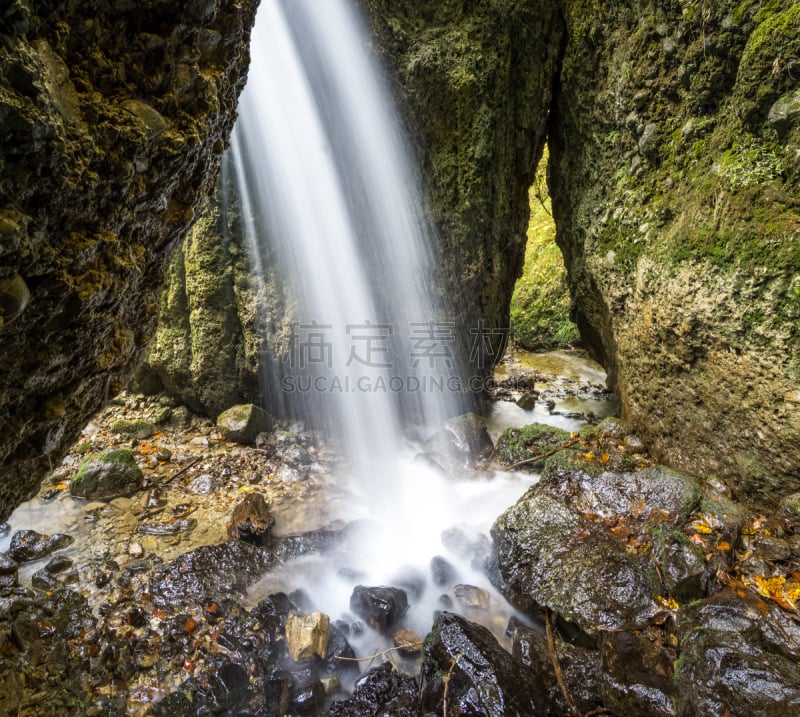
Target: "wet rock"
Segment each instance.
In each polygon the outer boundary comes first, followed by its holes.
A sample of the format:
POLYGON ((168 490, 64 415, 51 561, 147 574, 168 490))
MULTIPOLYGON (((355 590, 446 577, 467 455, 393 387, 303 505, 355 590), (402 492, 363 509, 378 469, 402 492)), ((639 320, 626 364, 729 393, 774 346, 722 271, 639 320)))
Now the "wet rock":
POLYGON ((624 439, 624 446, 626 450, 635 453, 640 453, 644 451, 645 447, 643 443, 639 437, 633 434, 627 434, 624 439))
POLYGON ((18 569, 18 564, 7 552, 0 552, 0 575, 5 575, 16 574, 18 569))
POLYGON ((570 439, 570 434, 566 431, 553 427, 540 424, 532 424, 518 428, 510 428, 503 432, 498 439, 495 451, 496 458, 504 465, 510 465, 531 457, 537 454, 546 452, 563 445, 570 439))
POLYGON ((726 589, 704 601, 688 606, 678 614, 678 635, 680 642, 680 658, 676 665, 676 679, 678 714, 732 714, 782 717, 800 711, 800 665, 797 660, 798 632, 796 624, 788 630, 778 628, 769 606, 759 599, 749 595, 742 598, 726 589))
POLYGON ((148 522, 139 524, 137 530, 140 534, 154 536, 173 536, 183 532, 187 532, 194 529, 197 525, 196 519, 192 518, 184 519, 172 519, 164 521, 148 522))
MULTIPOLYGON (((97 705, 106 710, 103 714, 122 714, 118 704, 116 711, 104 698, 93 691, 93 685, 108 684, 113 676, 113 668, 91 657, 99 654, 101 636, 96 629, 96 622, 85 598, 70 590, 58 589, 49 595, 28 593, 0 599, 0 631, 3 635, 3 654, 0 665, 0 714, 14 715, 24 713, 47 715, 81 714, 80 705, 97 705), (90 678, 87 674, 89 664, 91 668, 90 678), (75 708, 66 710, 68 704, 75 708), (26 711, 25 704, 32 708, 26 711)), ((117 645, 112 634, 104 633, 101 640, 106 646, 117 645)))
POLYGON ((329 697, 341 691, 342 687, 340 679, 335 676, 330 676, 319 679, 325 692, 325 695, 329 697))
POLYGON ((241 404, 232 407, 220 414, 217 419, 217 427, 224 437, 229 440, 244 444, 254 443, 259 433, 269 431, 272 425, 272 417, 255 404, 241 404))
POLYGON ((229 660, 217 668, 212 675, 211 684, 211 696, 215 704, 223 709, 228 709, 242 702, 247 695, 249 680, 247 671, 243 666, 229 660))
POLYGON ((316 678, 311 678, 294 686, 291 713, 311 717, 315 717, 320 715, 325 703, 326 696, 324 687, 320 680, 316 678))
POLYGON ((381 586, 371 587, 360 585, 355 587, 350 599, 350 609, 357 615, 362 618, 372 627, 377 630, 386 630, 399 621, 405 614, 409 607, 406 593, 398 588, 381 586))
POLYGON ((767 120, 769 125, 780 134, 784 134, 794 125, 800 122, 800 93, 794 91, 778 99, 772 106, 769 111, 767 120))
POLYGON ((636 715, 640 717, 672 717, 675 713, 676 690, 673 675, 673 666, 677 655, 674 649, 654 641, 650 636, 637 633, 623 633, 606 633, 601 643, 601 656, 602 694, 605 706, 620 715, 636 715))
MULTIPOLYGON (((570 709, 557 682, 549 649, 545 626, 539 623, 533 626, 526 626, 513 619, 510 624, 512 643, 512 655, 531 673, 532 683, 536 692, 536 704, 547 705, 546 714, 568 714, 570 709)), ((555 651, 568 692, 582 714, 590 712, 602 705, 600 674, 600 654, 598 650, 572 645, 555 634, 554 639, 555 651)))
POLYGON ((488 630, 452 613, 445 612, 437 617, 431 633, 425 640, 422 674, 423 684, 421 699, 423 710, 438 714, 442 713, 446 686, 447 714, 470 715, 483 715, 487 717, 531 717, 546 714, 546 705, 539 702, 539 691, 531 673, 502 648, 488 630))
POLYGON ((326 714, 326 717, 384 717, 390 715, 394 717, 420 717, 421 711, 418 701, 418 684, 416 679, 398 672, 391 663, 387 662, 377 667, 373 667, 357 681, 352 696, 343 701, 334 703, 326 714))
POLYGON ((524 611, 532 611, 538 606, 548 606, 589 634, 595 634, 600 630, 632 629, 644 625, 659 610, 653 598, 659 590, 646 555, 630 554, 592 522, 571 511, 559 501, 533 487, 517 504, 505 512, 492 527, 502 591, 512 604, 524 611))
POLYGON ((259 493, 249 493, 244 496, 235 507, 226 526, 228 537, 234 540, 240 540, 257 545, 265 545, 269 542, 271 529, 275 521, 263 496, 259 493))
POLYGON ((265 571, 274 564, 274 559, 261 549, 239 541, 232 541, 218 545, 201 547, 186 553, 167 565, 155 569, 150 582, 150 588, 153 603, 158 607, 196 606, 226 599, 243 597, 249 586, 262 576, 265 571))
POLYGON ((443 587, 453 583, 457 578, 457 572, 451 563, 441 556, 434 556, 431 560, 430 566, 432 579, 436 586, 443 587))
POLYGON ((290 658, 297 663, 302 663, 312 661, 317 658, 325 658, 330 634, 330 620, 326 614, 319 612, 302 613, 290 611, 286 619, 285 632, 290 658))
POLYGON ((72 559, 64 555, 57 555, 50 559, 46 565, 45 570, 52 575, 60 573, 72 567, 73 563, 72 559))
POLYGON ((489 606, 489 591, 475 586, 463 584, 454 585, 453 593, 458 602, 464 607, 483 610, 487 610, 489 606))
POLYGON ((657 561, 666 591, 680 602, 686 602, 704 596, 704 576, 706 572, 706 559, 702 551, 690 541, 686 535, 679 531, 666 529, 661 525, 652 530, 654 559, 657 561))
POLYGON ((392 633, 393 642, 399 654, 406 657, 415 657, 419 655, 422 647, 422 642, 418 635, 408 628, 399 628, 392 633))
POLYGON ((536 403, 536 395, 532 393, 524 393, 516 402, 517 406, 524 410, 529 411, 534 410, 536 403))
POLYGON ((58 584, 58 582, 54 575, 43 568, 33 573, 31 577, 31 583, 33 587, 40 590, 49 591, 55 589, 58 584))
POLYGON ((446 460, 453 461, 462 465, 471 465, 478 459, 488 457, 494 448, 486 428, 485 421, 474 413, 468 413, 449 420, 440 431, 426 443, 426 449, 442 455, 446 460))
POLYGON ((217 488, 217 482, 214 477, 208 474, 200 474, 200 475, 193 477, 187 485, 188 490, 195 494, 204 496, 211 495, 217 488))
POLYGON ((17 273, 7 277, 0 277, 0 328, 9 323, 21 313, 28 306, 31 296, 29 288, 23 278, 17 273))
POLYGON ((136 462, 133 452, 129 449, 108 450, 100 455, 91 456, 84 460, 70 483, 70 491, 72 495, 93 500, 105 500, 123 496, 129 496, 142 489, 144 477, 136 462))
POLYGON ((45 535, 32 530, 24 530, 13 533, 9 546, 8 555, 12 560, 20 563, 36 560, 47 556, 53 552, 67 547, 75 541, 73 537, 65 534, 45 535))
POLYGON ((784 539, 768 535, 758 535, 752 542, 752 548, 756 556, 761 559, 770 562, 788 560, 791 555, 791 549, 788 542, 784 539))

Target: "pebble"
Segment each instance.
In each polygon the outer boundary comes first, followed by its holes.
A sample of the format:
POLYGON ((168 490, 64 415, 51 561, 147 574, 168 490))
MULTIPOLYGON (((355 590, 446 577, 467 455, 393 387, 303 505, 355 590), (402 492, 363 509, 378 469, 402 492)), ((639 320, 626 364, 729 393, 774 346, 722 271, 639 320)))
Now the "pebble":
POLYGON ((128 548, 128 554, 133 557, 141 557, 145 552, 144 548, 142 544, 138 542, 132 542, 128 548))
POLYGON ((187 485, 188 490, 198 495, 209 495, 217 489, 217 482, 215 478, 209 474, 205 473, 194 477, 187 485))

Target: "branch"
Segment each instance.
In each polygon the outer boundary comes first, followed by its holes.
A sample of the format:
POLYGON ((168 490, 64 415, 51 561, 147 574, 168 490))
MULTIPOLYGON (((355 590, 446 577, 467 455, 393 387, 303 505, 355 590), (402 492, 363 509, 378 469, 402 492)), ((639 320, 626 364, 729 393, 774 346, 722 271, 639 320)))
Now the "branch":
POLYGON ((580 717, 580 713, 567 688, 559 662, 556 654, 553 630, 552 625, 552 613, 550 609, 546 607, 546 620, 545 620, 549 654, 554 669, 556 680, 568 707, 569 713, 574 717, 580 717))

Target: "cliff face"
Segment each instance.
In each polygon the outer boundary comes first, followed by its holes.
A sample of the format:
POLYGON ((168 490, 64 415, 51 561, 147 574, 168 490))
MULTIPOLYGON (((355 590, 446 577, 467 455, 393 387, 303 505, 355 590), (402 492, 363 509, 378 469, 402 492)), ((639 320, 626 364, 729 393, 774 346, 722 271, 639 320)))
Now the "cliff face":
POLYGON ((647 2, 603 3, 587 0, 565 3, 568 41, 551 121, 551 191, 560 244, 570 276, 574 312, 585 340, 608 370, 627 419, 663 462, 700 476, 717 474, 734 483, 740 494, 766 501, 800 488, 800 191, 800 95, 798 90, 800 6, 794 2, 647 2))
MULTIPOLYGON (((383 61, 420 164, 429 195, 428 220, 441 240, 441 263, 436 283, 451 320, 456 323, 460 355, 469 356, 481 321, 486 330, 508 327, 508 303, 523 262, 528 216, 528 193, 543 147, 556 63, 562 38, 562 24, 557 6, 546 2, 436 2, 365 0, 360 3, 374 36, 374 49, 383 61)), ((159 328, 140 378, 157 375, 164 386, 196 410, 214 415, 236 399, 263 400, 271 411, 283 413, 280 393, 260 397, 259 378, 269 363, 278 361, 290 320, 291 302, 285 295, 292 278, 281 280, 273 271, 260 286, 248 275, 235 214, 225 217, 219 200, 199 223, 171 271, 159 328)), ((469 367, 476 373, 488 373, 495 356, 487 355, 469 367)), ((486 354, 498 353, 503 341, 487 334, 486 354)))
POLYGON ((3 386, 0 390, 0 518, 34 492, 44 471, 53 464, 102 402, 122 387, 155 327, 165 269, 173 248, 195 217, 216 174, 246 70, 248 37, 254 10, 251 0, 197 0, 179 5, 163 0, 141 2, 84 0, 26 2, 13 0, 0 17, 0 364, 3 386))

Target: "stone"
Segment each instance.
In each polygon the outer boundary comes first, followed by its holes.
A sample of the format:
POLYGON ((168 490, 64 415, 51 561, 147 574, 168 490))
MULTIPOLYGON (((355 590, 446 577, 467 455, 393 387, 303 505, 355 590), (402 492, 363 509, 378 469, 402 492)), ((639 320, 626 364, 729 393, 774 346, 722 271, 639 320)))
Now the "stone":
POLYGON ((354 588, 350 601, 350 609, 358 616, 365 620, 375 630, 385 630, 390 628, 404 616, 409 607, 406 593, 398 588, 382 586, 375 586, 371 587, 359 585, 354 588))
POLYGON ((488 610, 490 596, 487 590, 472 585, 460 584, 453 587, 453 593, 457 601, 464 607, 482 610, 488 610))
POLYGON ((457 572, 451 563, 441 556, 437 555, 432 558, 430 563, 431 571, 431 577, 435 586, 443 587, 453 583, 457 578, 457 572))
POLYGON ((217 482, 215 478, 209 474, 200 474, 192 478, 187 485, 187 489, 193 493, 206 496, 212 494, 217 488, 217 482))
POLYGON ((48 562, 45 566, 45 570, 52 575, 54 575, 65 571, 72 567, 73 563, 72 559, 64 555, 56 555, 48 561, 48 562))
POLYGON ((274 565, 274 559, 256 547, 240 541, 231 541, 220 545, 204 546, 187 552, 166 565, 154 568, 150 583, 153 603, 158 607, 171 609, 181 606, 192 607, 222 601, 228 598, 242 598, 249 587, 259 579, 268 568, 274 565))
POLYGON ((800 92, 794 91, 778 99, 770 108, 767 119, 768 124, 780 134, 784 134, 794 125, 800 121, 800 92))
POLYGON ((775 633, 769 607, 762 600, 746 594, 743 599, 726 588, 712 597, 684 608, 678 615, 678 631, 680 658, 675 669, 675 680, 678 714, 744 714, 780 717, 800 710, 800 665, 797 661, 800 631, 795 624, 790 629, 794 632, 775 633))
MULTIPOLYGON (((512 654, 529 673, 536 694, 535 699, 536 704, 547 705, 548 710, 545 714, 569 714, 570 709, 556 680, 544 625, 538 622, 531 626, 524 625, 512 617, 509 626, 512 643, 512 654)), ((557 631, 553 631, 555 651, 568 692, 582 714, 591 712, 604 704, 601 692, 600 655, 598 650, 574 645, 562 639, 557 631)))
POLYGON ((615 713, 622 715, 635 715, 643 717, 673 717, 676 713, 676 689, 673 666, 677 658, 676 650, 668 646, 654 642, 646 634, 624 632, 605 634, 601 641, 601 659, 600 672, 604 705, 615 713))
POLYGON ((534 486, 533 490, 498 518, 491 530, 495 544, 502 591, 511 604, 528 613, 538 606, 547 606, 591 635, 603 630, 620 630, 644 627, 659 609, 654 599, 659 590, 646 556, 630 554, 595 525, 534 486))
POLYGON ((537 717, 546 715, 546 705, 540 701, 540 691, 531 672, 502 648, 487 629, 452 613, 443 612, 435 619, 431 634, 425 639, 422 675, 421 704, 427 713, 441 714, 445 698, 445 679, 446 675, 448 714, 481 715, 488 717, 537 717))
POLYGON ((535 407, 536 403, 536 396, 531 393, 526 393, 519 397, 519 398, 516 402, 517 405, 524 410, 528 411, 532 411, 535 407))
POLYGON ((445 444, 445 451, 450 457, 458 459, 465 463, 472 463, 478 459, 488 457, 494 447, 483 419, 475 414, 469 413, 458 417, 448 420, 444 427, 440 441, 445 444))
POLYGON ((419 686, 417 680, 396 670, 390 662, 386 662, 370 669, 356 681, 352 696, 342 701, 335 702, 326 713, 326 717, 379 717, 383 715, 395 717, 420 717, 420 710, 418 702, 418 694, 419 686))
POLYGON ((415 657, 420 654, 422 646, 422 641, 418 635, 408 628, 399 628, 392 633, 393 644, 397 649, 398 654, 407 657, 415 657))
POLYGON ((258 434, 270 430, 272 423, 272 418, 261 408, 253 404, 238 404, 221 413, 217 418, 217 427, 226 439, 245 444, 255 443, 258 434))
POLYGON ((154 435, 158 429, 153 423, 143 419, 136 419, 132 420, 120 418, 113 421, 109 424, 109 430, 115 433, 118 433, 140 439, 144 439, 154 435))
POLYGON ((236 505, 227 524, 227 535, 234 540, 240 540, 257 545, 265 545, 269 542, 271 535, 270 531, 275 521, 262 494, 253 492, 246 494, 236 505))
POLYGON ((27 562, 43 558, 58 550, 64 549, 74 542, 74 538, 66 534, 45 535, 32 530, 16 531, 12 536, 7 554, 12 560, 20 563, 27 562))
POLYGON ((286 638, 290 657, 297 663, 303 663, 312 661, 318 658, 325 658, 330 634, 330 619, 326 614, 319 612, 299 613, 301 612, 290 611, 286 620, 286 638))
POLYGON ((93 500, 105 500, 123 496, 129 496, 143 488, 144 477, 131 450, 126 448, 107 451, 101 454, 88 457, 81 464, 70 483, 70 491, 72 495, 93 500))
POLYGON ((31 297, 29 289, 23 278, 17 272, 9 277, 0 277, 0 327, 8 324, 22 312, 27 307, 31 297))

